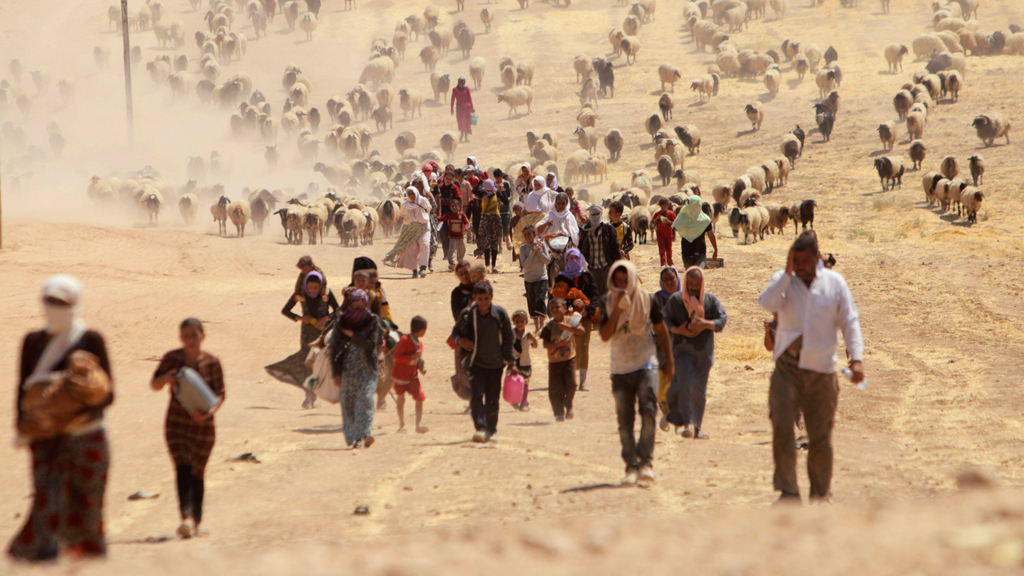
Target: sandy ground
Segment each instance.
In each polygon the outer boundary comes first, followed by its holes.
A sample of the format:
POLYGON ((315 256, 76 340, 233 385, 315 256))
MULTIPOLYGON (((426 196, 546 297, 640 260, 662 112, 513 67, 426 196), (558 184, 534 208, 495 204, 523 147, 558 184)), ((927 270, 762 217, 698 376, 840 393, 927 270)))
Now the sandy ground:
MULTIPOLYGON (((741 48, 774 49, 784 37, 837 47, 844 73, 843 104, 831 143, 814 133, 789 182, 770 201, 819 200, 817 228, 825 250, 836 254, 860 308, 867 347, 868 390, 842 389, 837 429, 833 507, 772 514, 770 431, 766 403, 770 358, 764 349, 756 295, 785 258, 789 235, 742 246, 721 223, 718 228, 725 269, 709 273, 708 289, 720 296, 730 316, 711 378, 705 443, 659 433, 656 453, 657 484, 649 490, 611 488, 622 472, 607 366, 610 349, 594 338, 589 392, 577 396, 576 420, 555 424, 539 391, 528 414, 503 407, 497 444, 470 445, 472 425, 447 384, 450 274, 434 274, 421 281, 384 269, 383 280, 396 318, 404 327, 414 313, 428 317, 426 435, 398 435, 393 404, 375 418, 375 447, 357 453, 344 448, 337 407, 300 411, 301 392, 267 378, 262 367, 295 351, 298 329, 278 314, 294 281, 296 257, 309 252, 339 286, 357 255, 384 256, 392 239, 361 248, 286 245, 276 220, 262 237, 218 238, 212 221, 185 228, 171 206, 154 229, 119 211, 99 213, 84 195, 89 176, 122 174, 150 164, 176 187, 185 181, 185 157, 217 149, 230 161, 229 196, 248 186, 303 190, 312 179, 327 186, 282 134, 282 171, 271 174, 262 159, 262 143, 231 140, 226 112, 172 100, 141 71, 136 76, 136 143, 127 144, 120 67, 97 71, 90 54, 97 44, 117 50, 120 36, 106 31, 105 2, 74 0, 58 8, 20 0, 0 4, 0 55, 51 70, 54 84, 24 123, 13 109, 6 119, 24 127, 43 160, 4 143, 4 250, 0 252, 0 384, 12 393, 20 338, 40 324, 37 289, 47 275, 67 271, 85 282, 84 318, 109 338, 118 398, 107 419, 114 455, 106 509, 112 560, 84 573, 184 572, 206 565, 227 573, 316 573, 323 566, 350 566, 356 573, 603 572, 648 568, 661 571, 696 564, 720 574, 855 573, 887 574, 998 573, 1000 564, 1020 562, 1021 506, 1017 493, 951 498, 955 474, 967 466, 987 467, 1007 489, 1024 486, 1021 463, 1022 251, 1017 145, 987 148, 986 205, 973 227, 925 206, 918 172, 909 172, 900 191, 882 193, 870 162, 880 148, 874 127, 894 117, 890 99, 917 67, 908 56, 905 74, 887 75, 881 49, 889 42, 909 43, 931 23, 926 1, 897 1, 887 17, 870 1, 855 9, 792 7, 781 22, 770 15, 735 37, 741 48), (162 434, 166 398, 147 387, 157 359, 176 345, 176 323, 193 314, 208 322, 207 349, 223 359, 229 400, 218 416, 218 442, 207 473, 206 536, 191 542, 168 541, 177 522, 173 477, 162 434), (58 119, 70 145, 58 163, 46 147, 45 123, 58 119), (63 106, 54 86, 61 77, 77 78, 76 103, 63 106), (127 501, 138 489, 162 494, 153 501, 127 501), (261 464, 230 462, 242 452, 255 452, 261 464), (369 516, 353 516, 356 506, 369 506, 369 516)), ((538 2, 523 12, 508 0, 499 4, 469 4, 463 15, 441 13, 447 25, 462 17, 479 34, 473 55, 487 58, 484 88, 475 94, 481 123, 459 152, 502 167, 526 157, 525 130, 554 131, 564 155, 576 148, 573 56, 606 54, 608 31, 626 16, 627 7, 584 1, 567 9, 538 2), (536 65, 533 114, 510 119, 496 100, 497 60, 507 55, 536 65), (498 13, 494 31, 485 36, 476 13, 485 6, 498 13)), ((628 144, 610 177, 655 165, 642 121, 657 109, 657 64, 670 61, 683 68, 672 125, 698 124, 705 135, 700 155, 685 160, 709 182, 731 180, 748 166, 777 156, 780 137, 797 123, 810 130, 817 90, 810 76, 801 84, 784 64, 782 92, 769 101, 760 82, 724 79, 720 96, 701 106, 685 87, 714 57, 694 51, 676 5, 664 4, 642 31, 639 64, 616 68, 616 98, 600 101, 598 129, 622 129, 628 144), (751 134, 742 106, 758 97, 767 103, 763 130, 751 134)), ((353 86, 375 35, 390 38, 394 20, 422 10, 421 3, 380 1, 346 12, 338 0, 327 0, 312 43, 277 19, 267 38, 250 39, 248 56, 224 72, 247 71, 279 112, 281 70, 292 61, 311 75, 317 105, 353 86)), ((978 113, 998 109, 1013 121, 1024 117, 1016 84, 1024 59, 972 56, 960 102, 941 105, 926 129, 929 171, 948 153, 965 160, 981 148, 968 123, 978 113)), ((0 455, 0 535, 15 533, 32 497, 25 453, 4 442, 0 455)), ((427 151, 454 122, 442 105, 426 104, 422 121, 397 122, 372 146, 391 157, 396 132, 413 129, 427 151)), ((205 24, 186 2, 166 2, 168 18, 185 22, 187 44, 179 51, 159 51, 151 32, 136 36, 148 61, 163 53, 197 55, 191 35, 205 24)), ((525 308, 521 280, 505 255, 495 281, 496 301, 510 309, 525 308)), ((423 41, 412 43, 393 85, 429 92, 428 75, 415 57, 423 41)), ((1018 2, 989 0, 979 12, 986 29, 1000 29, 1024 16, 1018 2)), ((647 244, 633 254, 648 288, 656 286, 657 248, 647 244)), ((465 75, 466 62, 455 50, 437 67, 465 75)), ((544 388, 546 370, 538 368, 533 387, 544 388)), ((0 421, 11 421, 11 403, 4 403, 0 421)), ((602 183, 588 186, 597 197, 608 191, 602 183)), ((896 151, 906 154, 905 132, 896 151)))

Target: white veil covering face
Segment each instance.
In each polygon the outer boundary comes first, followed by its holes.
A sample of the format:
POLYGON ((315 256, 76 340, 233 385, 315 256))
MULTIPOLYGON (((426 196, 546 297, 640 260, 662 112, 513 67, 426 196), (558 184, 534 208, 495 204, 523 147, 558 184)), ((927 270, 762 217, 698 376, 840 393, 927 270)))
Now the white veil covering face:
POLYGON ((47 331, 51 337, 33 371, 24 384, 26 389, 38 383, 51 382, 53 369, 79 342, 88 328, 78 317, 78 307, 82 293, 81 284, 74 277, 67 275, 57 275, 48 279, 43 286, 42 295, 47 322, 47 331), (52 304, 46 301, 48 299, 59 300, 67 305, 52 304))

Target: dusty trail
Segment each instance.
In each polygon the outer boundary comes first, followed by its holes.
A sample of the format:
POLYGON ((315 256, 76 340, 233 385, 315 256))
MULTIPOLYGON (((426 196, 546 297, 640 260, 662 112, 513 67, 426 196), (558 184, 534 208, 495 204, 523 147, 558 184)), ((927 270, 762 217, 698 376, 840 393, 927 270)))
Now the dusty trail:
MULTIPOLYGON (((0 55, 51 69, 54 86, 23 125, 31 143, 45 149, 45 124, 57 118, 70 141, 62 162, 32 160, 26 150, 3 149, 5 251, 0 252, 0 389, 13 390, 19 338, 39 324, 37 287, 51 272, 72 272, 85 283, 84 317, 110 339, 118 399, 107 418, 115 456, 106 506, 112 562, 80 569, 82 573, 190 572, 199 566, 225 574, 316 573, 342 565, 358 573, 588 573, 645 568, 665 571, 698 562, 712 574, 796 574, 827 555, 826 574, 991 573, 1021 545, 1019 494, 947 498, 957 472, 970 465, 988 468, 1009 489, 1024 487, 1019 446, 1024 439, 1019 360, 1024 357, 1021 188, 1016 176, 1017 144, 983 149, 968 126, 973 116, 996 108, 1019 124, 1024 108, 1016 83, 1024 68, 1020 57, 969 57, 966 87, 957 104, 943 103, 929 120, 927 171, 944 156, 983 153, 988 163, 985 207, 974 227, 925 206, 918 172, 909 172, 897 192, 880 193, 871 162, 880 152, 875 126, 894 117, 891 97, 920 64, 907 57, 904 74, 887 75, 882 51, 887 42, 909 43, 930 25, 929 2, 897 2, 887 17, 870 1, 853 10, 791 6, 783 21, 770 14, 734 37, 741 48, 776 49, 785 37, 837 47, 844 70, 843 108, 831 143, 811 129, 817 92, 812 75, 801 82, 784 62, 782 91, 768 99, 761 81, 725 79, 719 96, 701 105, 687 86, 715 57, 695 51, 675 6, 664 4, 640 33, 643 46, 636 66, 617 59, 615 99, 600 99, 598 130, 622 129, 627 146, 608 176, 624 182, 635 169, 655 170, 652 146, 641 121, 657 110, 657 65, 669 61, 683 68, 672 125, 697 124, 705 135, 700 155, 685 158, 686 168, 701 172, 706 189, 778 154, 780 137, 798 123, 809 131, 807 147, 788 183, 766 199, 786 204, 808 197, 820 202, 815 227, 853 289, 865 326, 869 390, 842 389, 836 435, 835 507, 780 514, 763 510, 773 500, 766 384, 773 365, 761 346, 763 318, 755 297, 784 259, 791 232, 743 246, 721 221, 717 231, 726 269, 709 273, 709 290, 721 297, 730 317, 711 378, 707 419, 711 442, 688 442, 660 432, 656 449, 657 486, 649 490, 618 489, 621 464, 607 369, 610 349, 594 337, 588 393, 579 394, 575 421, 555 425, 547 408, 545 367, 535 369, 531 413, 502 409, 498 444, 474 447, 468 418, 447 384, 450 274, 415 280, 385 268, 383 282, 400 325, 417 313, 428 317, 426 435, 398 435, 393 403, 375 419, 376 446, 362 453, 345 450, 335 406, 302 412, 297 390, 269 380, 262 367, 293 352, 298 329, 280 316, 299 254, 311 253, 337 287, 345 284, 354 257, 366 254, 379 261, 394 241, 381 238, 364 248, 286 245, 276 219, 262 237, 218 238, 205 206, 196 225, 186 228, 170 206, 155 229, 142 227, 129 212, 95 210, 84 194, 89 176, 126 173, 150 164, 177 187, 185 181, 185 157, 217 149, 229 163, 226 192, 235 198, 246 185, 300 191, 321 178, 282 134, 282 170, 271 174, 262 158, 263 143, 231 139, 227 112, 172 100, 141 71, 136 73, 137 144, 126 144, 118 65, 97 72, 91 54, 98 43, 117 51, 119 36, 106 30, 106 2, 75 0, 57 9, 24 0, 0 5, 0 55), (172 471, 161 434, 166 400, 146 385, 161 353, 176 346, 175 325, 191 314, 208 322, 208 346, 226 365, 228 403, 218 417, 218 443, 208 469, 207 536, 191 542, 145 543, 172 534, 176 512, 172 471), (742 108, 757 98, 766 104, 763 130, 751 134, 742 108), (76 102, 65 107, 54 92, 59 78, 77 77, 76 102), (139 489, 162 493, 155 501, 128 502, 125 497, 139 489), (255 452, 261 465, 228 461, 243 452, 255 452), (370 516, 351 515, 359 504, 370 507, 370 516)), ((552 131, 564 156, 576 149, 574 55, 610 56, 607 31, 620 24, 629 7, 586 1, 566 9, 538 1, 526 10, 506 2, 440 6, 446 27, 463 18, 478 34, 473 55, 486 58, 485 86, 473 95, 482 122, 455 156, 476 155, 487 168, 526 159, 525 131, 552 131), (535 64, 533 114, 510 118, 496 99, 497 63, 503 55, 535 64), (498 14, 492 34, 483 34, 478 13, 485 6, 498 14)), ((346 13, 339 0, 329 0, 311 44, 276 20, 266 38, 250 38, 247 58, 225 67, 224 75, 247 71, 278 113, 285 99, 279 75, 293 61, 313 79, 316 106, 352 88, 375 36, 390 38, 395 21, 424 7, 413 0, 383 0, 346 13)), ((0 444, 0 536, 19 527, 31 492, 25 452, 0 444)), ((420 153, 436 148, 441 133, 455 129, 446 104, 426 101, 422 120, 395 120, 395 128, 374 136, 373 147, 390 160, 398 131, 414 130, 420 153)), ((202 14, 175 0, 166 9, 187 28, 185 48, 160 51, 151 33, 136 35, 147 62, 163 54, 198 53, 190 35, 202 26, 202 14)), ((424 41, 412 43, 392 85, 430 95, 429 76, 417 58, 424 41)), ((513 310, 524 307, 521 280, 503 254, 495 301, 513 310)), ((990 30, 1024 18, 1018 2, 986 0, 979 17, 990 30)), ((633 253, 647 287, 656 286, 657 250, 651 243, 633 253)), ((468 62, 455 50, 437 65, 455 78, 466 74, 468 62)), ((600 198, 607 183, 574 183, 600 198)), ((0 422, 11 421, 12 403, 0 403, 0 422)), ((906 153, 906 134, 901 130, 897 152, 906 153)))

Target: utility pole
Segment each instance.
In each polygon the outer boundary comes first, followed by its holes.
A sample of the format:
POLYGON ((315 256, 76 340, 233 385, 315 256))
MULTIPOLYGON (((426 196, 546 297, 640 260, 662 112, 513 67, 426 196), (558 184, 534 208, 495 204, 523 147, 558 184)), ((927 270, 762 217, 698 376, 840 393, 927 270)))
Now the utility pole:
POLYGON ((131 61, 128 20, 128 15, 127 0, 121 0, 121 21, 123 40, 126 107, 128 135, 129 139, 129 144, 134 144, 133 111, 131 76, 131 61))

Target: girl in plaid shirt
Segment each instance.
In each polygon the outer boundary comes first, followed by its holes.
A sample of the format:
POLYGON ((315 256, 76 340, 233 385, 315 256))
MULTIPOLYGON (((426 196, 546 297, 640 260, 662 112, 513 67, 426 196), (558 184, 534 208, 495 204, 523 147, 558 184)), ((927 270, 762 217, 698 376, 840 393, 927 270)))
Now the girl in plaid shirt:
POLYGON ((165 437, 176 470, 177 490, 182 521, 177 533, 183 538, 189 538, 197 534, 202 517, 205 468, 216 439, 214 413, 222 406, 225 396, 223 373, 219 359, 200 349, 206 333, 199 319, 189 318, 181 323, 179 336, 183 347, 169 352, 164 356, 155 372, 151 385, 152 389, 158 391, 169 385, 171 393, 165 425, 165 437), (175 396, 178 370, 186 366, 195 370, 221 400, 208 414, 197 411, 187 412, 175 396))

